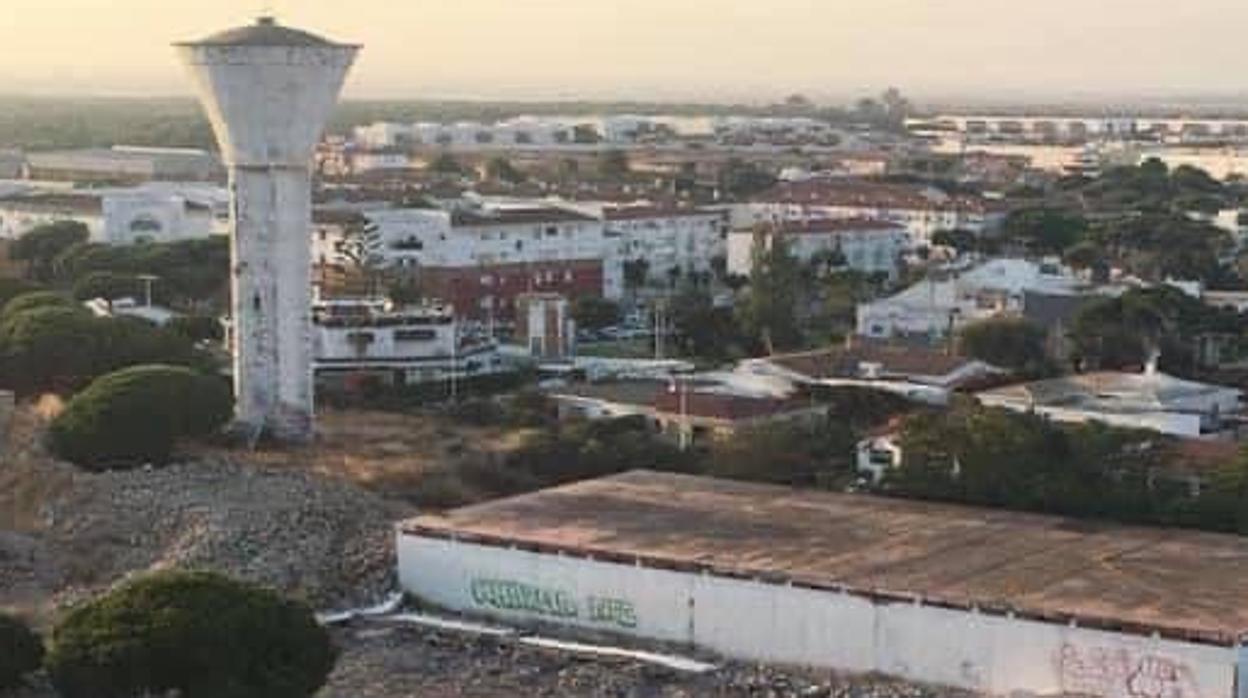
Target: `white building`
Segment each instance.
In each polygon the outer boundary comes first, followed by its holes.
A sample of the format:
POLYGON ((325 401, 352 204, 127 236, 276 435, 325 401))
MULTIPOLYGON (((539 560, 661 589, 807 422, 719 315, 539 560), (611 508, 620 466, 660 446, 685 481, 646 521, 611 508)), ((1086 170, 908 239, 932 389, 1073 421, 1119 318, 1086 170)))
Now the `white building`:
POLYGON ((1023 313, 1025 292, 1031 292, 1054 296, 1073 296, 1083 290, 1083 283, 1066 268, 1054 261, 1036 262, 1020 259, 994 259, 965 272, 953 272, 949 278, 928 278, 892 296, 859 305, 856 310, 856 334, 874 338, 909 336, 945 337, 969 323, 1003 315, 1018 315, 1023 313))
POLYGON ((447 124, 426 122, 404 124, 400 123, 381 122, 356 128, 353 133, 354 144, 367 151, 386 151, 409 152, 416 148, 429 147, 476 150, 501 149, 522 149, 528 147, 545 147, 568 144, 573 141, 573 125, 561 120, 530 117, 519 117, 495 123, 470 122, 466 121, 447 124))
POLYGON ((525 292, 554 292, 573 298, 587 294, 618 299, 623 291, 622 268, 605 236, 602 220, 578 211, 539 202, 519 203, 488 203, 451 209, 384 208, 350 209, 334 213, 329 209, 319 210, 312 245, 314 259, 321 264, 342 265, 351 264, 341 253, 350 218, 358 213, 367 222, 381 266, 406 268, 419 275, 425 290, 452 305, 464 316, 485 320, 508 318, 514 313, 516 297, 525 292))
POLYGON ((462 336, 451 308, 438 305, 398 307, 385 300, 318 301, 313 307, 312 346, 316 376, 322 380, 354 374, 371 374, 380 376, 391 384, 408 385, 476 377, 506 370, 495 343, 484 339, 473 339, 462 336))
POLYGON ((750 274, 755 244, 762 244, 769 247, 773 238, 779 233, 788 244, 790 253, 803 262, 808 263, 820 255, 838 256, 843 259, 843 265, 855 271, 884 274, 893 277, 897 272, 899 259, 908 246, 909 238, 907 230, 901 225, 880 219, 827 218, 802 221, 790 220, 772 224, 761 224, 757 230, 733 230, 728 237, 727 269, 730 273, 744 275, 750 274))
POLYGON ((849 178, 820 178, 785 182, 756 197, 752 202, 734 207, 733 229, 747 229, 759 224, 829 218, 861 218, 887 220, 904 226, 909 231, 911 248, 930 247, 933 235, 940 230, 962 229, 978 234, 990 234, 1005 219, 1006 211, 1000 202, 978 197, 951 195, 932 187, 881 183, 849 178))
POLYGON ((398 576, 403 590, 429 605, 522 627, 543 623, 696 649, 742 662, 802 666, 856 673, 876 672, 918 682, 956 687, 980 695, 1084 695, 1098 697, 1241 698, 1248 681, 1248 655, 1241 644, 1248 626, 1248 541, 1233 535, 1100 525, 1056 517, 640 471, 634 471, 402 522, 397 533, 398 576))
POLYGON ((1039 414, 1058 421, 1079 423, 1096 421, 1119 427, 1147 429, 1170 435, 1185 437, 1208 436, 1226 432, 1231 423, 1228 419, 1239 415, 1242 395, 1240 389, 1179 379, 1156 371, 1154 361, 1143 374, 1108 371, 1073 375, 998 388, 978 393, 977 398, 982 405, 1039 414))
POLYGON ((603 221, 606 244, 604 255, 619 262, 645 260, 649 283, 664 285, 671 283, 674 274, 680 277, 711 274, 713 260, 726 258, 726 218, 723 213, 707 209, 667 207, 642 204, 620 206, 599 204, 579 206, 603 221))
POLYGON ((94 189, 28 189, 0 196, 0 239, 14 239, 41 225, 64 220, 77 221, 87 226, 90 241, 105 244, 128 244, 140 241, 165 242, 204 237, 225 232, 228 209, 220 197, 213 195, 212 190, 225 191, 214 187, 204 189, 188 186, 182 187, 149 187, 94 189))

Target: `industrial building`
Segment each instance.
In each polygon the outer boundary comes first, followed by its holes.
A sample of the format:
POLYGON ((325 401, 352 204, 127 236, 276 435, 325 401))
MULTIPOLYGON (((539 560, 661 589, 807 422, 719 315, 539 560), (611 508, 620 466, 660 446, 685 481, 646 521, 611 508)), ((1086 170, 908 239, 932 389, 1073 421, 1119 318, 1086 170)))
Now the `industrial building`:
POLYGON ((189 182, 220 181, 225 173, 219 160, 208 151, 186 148, 164 148, 129 146, 115 146, 111 148, 93 148, 37 152, 28 153, 25 157, 25 173, 28 179, 101 183, 125 183, 134 184, 156 180, 189 182))
POLYGON ((685 645, 736 659, 885 674, 990 693, 1070 693, 1100 696, 1243 697, 1248 683, 1248 584, 1248 541, 1241 537, 1156 528, 1136 528, 997 510, 786 488, 644 471, 635 471, 406 521, 398 529, 399 576, 405 590, 440 607, 521 623, 541 621, 685 645))

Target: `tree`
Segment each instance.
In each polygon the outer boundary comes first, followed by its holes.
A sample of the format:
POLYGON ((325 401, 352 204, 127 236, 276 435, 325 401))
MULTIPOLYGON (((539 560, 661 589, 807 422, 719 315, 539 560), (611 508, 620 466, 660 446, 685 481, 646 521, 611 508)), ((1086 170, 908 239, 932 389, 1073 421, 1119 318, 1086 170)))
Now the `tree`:
POLYGON ((621 179, 627 177, 630 172, 630 165, 629 158, 626 152, 617 148, 613 148, 600 153, 598 160, 598 170, 601 177, 608 179, 621 179))
POLYGON ((39 636, 18 618, 0 613, 0 693, 18 688, 26 676, 39 669, 42 664, 44 653, 43 643, 39 636))
POLYGON ((517 169, 507 158, 500 156, 496 156, 487 161, 485 168, 485 177, 490 180, 503 183, 514 184, 522 182, 526 179, 524 173, 517 169))
POLYGON ((1043 328, 1025 319, 1008 317, 987 319, 970 324, 963 328, 960 335, 961 351, 967 355, 993 365, 1022 373, 1038 373, 1043 371, 1047 362, 1045 346, 1046 334, 1043 328))
MULTIPOLYGON (((12 313, 7 311, 0 320, 0 384, 25 395, 46 390, 72 390, 90 379, 99 358, 96 354, 98 321, 80 308, 49 305, 12 313)), ((10 306, 21 299, 10 302, 10 306)))
POLYGON ((317 622, 309 608, 266 589, 205 572, 163 572, 137 579, 74 609, 55 626, 47 664, 53 684, 64 698, 129 698, 140 695, 166 695, 173 692, 185 698, 309 698, 325 683, 336 659, 329 635, 317 622))
POLYGON ((82 277, 74 284, 72 292, 75 299, 85 301, 97 298, 102 298, 110 302, 123 297, 135 297, 140 291, 139 281, 135 276, 106 271, 93 271, 82 277))
POLYGON ((578 327, 591 330, 599 330, 618 323, 621 315, 619 305, 607 299, 591 296, 580 296, 573 302, 572 315, 578 327))
POLYGON ((28 262, 28 275, 32 278, 46 282, 53 278, 54 264, 60 255, 76 244, 85 243, 89 237, 89 230, 85 224, 77 221, 63 220, 38 226, 16 240, 10 247, 9 254, 13 260, 28 262))
POLYGON ((740 339, 731 307, 716 307, 708 290, 687 282, 673 298, 671 304, 671 317, 676 329, 676 338, 683 355, 723 360, 731 356, 740 339))
POLYGON ((1083 240, 1088 230, 1088 223, 1081 215, 1063 209, 1047 207, 1022 209, 1012 212, 1003 223, 1002 234, 1005 238, 1020 243, 1035 254, 1060 254, 1068 248, 1083 240))
POLYGON ((231 417, 232 401, 228 387, 220 378, 200 374, 183 366, 141 365, 104 375, 70 400, 65 409, 52 423, 49 432, 52 448, 58 455, 79 465, 94 470, 134 467, 146 463, 164 464, 178 439, 206 436, 218 430, 231 417))
POLYGON ((708 474, 716 477, 797 486, 807 486, 830 482, 838 476, 847 477, 850 471, 851 457, 856 440, 852 431, 843 423, 825 419, 810 423, 778 423, 743 429, 724 440, 714 443, 706 460, 708 474))
POLYGON ((954 248, 959 254, 975 251, 979 245, 979 240, 976 234, 968 230, 957 228, 937 230, 932 236, 932 244, 954 248))
POLYGON ((442 151, 428 166, 429 171, 437 174, 453 176, 457 176, 463 174, 464 168, 455 157, 448 152, 442 151))
POLYGON ((625 285, 630 291, 635 291, 645 285, 647 279, 649 274, 649 262, 644 258, 636 258, 638 259, 627 260, 623 262, 623 274, 625 285))
POLYGON ((83 308, 75 303, 71 297, 59 291, 34 291, 29 293, 18 295, 9 300, 0 311, 0 320, 8 319, 26 311, 46 307, 57 307, 86 312, 83 308))
POLYGON ((721 169, 718 175, 718 186, 721 197, 733 200, 743 200, 748 199, 769 189, 774 186, 777 180, 775 176, 764 170, 754 163, 735 157, 729 159, 721 169))
POLYGON ((741 326, 769 354, 779 349, 793 348, 800 344, 802 337, 796 316, 801 278, 800 262, 789 251, 787 242, 783 236, 774 234, 767 236, 759 235, 752 249, 752 264, 748 289, 744 302, 739 306, 741 326))
POLYGON ((575 144, 595 144, 599 143, 603 140, 601 135, 593 124, 577 124, 573 126, 573 134, 572 139, 575 144))
POLYGON ((42 286, 25 280, 12 278, 0 278, 0 309, 12 299, 18 296, 28 294, 37 291, 43 290, 42 286))

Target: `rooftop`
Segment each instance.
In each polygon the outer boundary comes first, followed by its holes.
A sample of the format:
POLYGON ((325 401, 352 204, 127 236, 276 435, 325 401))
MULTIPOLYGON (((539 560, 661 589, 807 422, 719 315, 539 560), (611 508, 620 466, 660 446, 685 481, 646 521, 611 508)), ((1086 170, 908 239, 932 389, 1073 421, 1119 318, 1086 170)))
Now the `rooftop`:
POLYGON ((816 379, 861 377, 862 364, 879 364, 881 377, 904 375, 937 377, 946 376, 974 362, 973 359, 937 349, 913 346, 892 346, 863 339, 858 341, 850 348, 839 347, 767 357, 767 361, 793 372, 816 379))
POLYGON ((596 559, 848 591, 892 602, 922 602, 992 612, 1012 611, 1024 617, 1231 645, 1248 629, 1248 538, 1173 529, 1133 527, 998 510, 788 488, 644 471, 611 476, 410 520, 400 526, 405 533, 577 555, 591 555, 596 559))
POLYGON ((566 222, 593 222, 598 220, 590 216, 567 209, 556 207, 533 207, 531 208, 507 208, 485 211, 472 211, 458 210, 452 213, 452 224, 456 227, 476 227, 504 225, 540 224, 566 222))
POLYGON ((186 45, 235 46, 319 47, 324 48, 345 46, 308 32, 280 25, 272 16, 260 16, 253 24, 233 28, 221 31, 186 45))
POLYGON ((1110 371, 1100 371, 1006 386, 985 392, 984 394, 1045 406, 1057 406, 1109 412, 1128 412, 1185 409, 1184 401, 1189 398, 1212 395, 1238 389, 1186 380, 1160 373, 1133 373, 1110 371))
POLYGON ((812 235, 843 232, 852 233, 906 233, 906 228, 898 223, 879 219, 854 217, 856 218, 837 218, 798 220, 789 220, 781 223, 780 228, 781 233, 798 235, 807 234, 812 235))

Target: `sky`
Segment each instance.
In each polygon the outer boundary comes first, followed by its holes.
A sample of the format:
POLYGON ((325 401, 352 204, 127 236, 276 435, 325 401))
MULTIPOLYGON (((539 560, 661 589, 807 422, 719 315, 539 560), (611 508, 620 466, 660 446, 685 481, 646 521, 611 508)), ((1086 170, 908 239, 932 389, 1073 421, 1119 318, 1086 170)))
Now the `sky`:
POLYGON ((768 101, 797 91, 823 101, 858 96, 894 85, 915 96, 1014 95, 1036 99, 1080 95, 1242 94, 1248 90, 1248 55, 1242 35, 1248 24, 1248 1, 1233 0, 194 0, 0 0, 0 93, 79 94, 189 94, 189 86, 168 44, 199 37, 272 10, 282 22, 366 46, 347 84, 347 97, 548 99, 603 98, 768 101))

